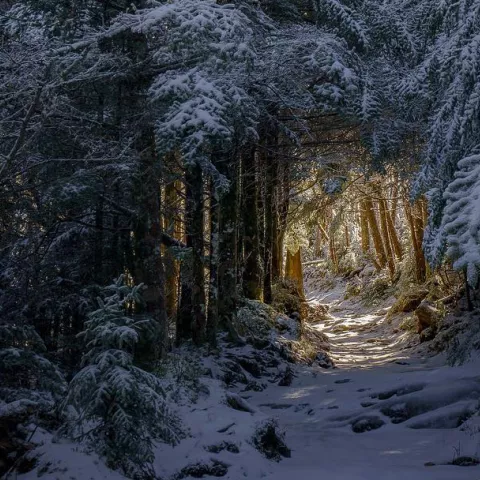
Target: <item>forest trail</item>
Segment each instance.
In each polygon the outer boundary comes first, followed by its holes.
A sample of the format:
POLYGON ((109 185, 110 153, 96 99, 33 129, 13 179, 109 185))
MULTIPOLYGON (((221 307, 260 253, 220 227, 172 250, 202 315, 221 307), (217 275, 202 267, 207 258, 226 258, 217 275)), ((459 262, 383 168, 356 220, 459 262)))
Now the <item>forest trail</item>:
POLYGON ((480 394, 480 381, 477 364, 453 368, 446 366, 442 356, 432 358, 422 354, 422 350, 406 334, 394 329, 385 318, 388 308, 365 308, 361 304, 343 300, 344 288, 340 285, 328 292, 311 291, 308 295, 309 303, 330 304, 330 318, 316 326, 330 337, 332 349, 331 354, 338 368, 327 370, 316 367, 300 367, 291 387, 271 387, 249 399, 264 412, 273 414, 287 433, 287 444, 292 448, 292 457, 275 465, 265 477, 280 480, 316 480, 322 478, 336 480, 480 480, 480 466, 457 466, 448 463, 468 463, 468 457, 477 457, 480 449, 480 423, 474 414, 480 394))
POLYGON ((313 290, 307 295, 307 299, 312 306, 320 304, 329 306, 330 317, 324 321, 316 324, 316 328, 328 336, 332 347, 331 355, 337 367, 346 369, 367 368, 384 365, 389 362, 406 363, 405 359, 410 356, 410 350, 413 345, 408 335, 401 335, 388 323, 386 316, 389 307, 384 305, 377 307, 365 307, 359 302, 352 302, 344 299, 345 285, 341 283, 329 292, 313 290))

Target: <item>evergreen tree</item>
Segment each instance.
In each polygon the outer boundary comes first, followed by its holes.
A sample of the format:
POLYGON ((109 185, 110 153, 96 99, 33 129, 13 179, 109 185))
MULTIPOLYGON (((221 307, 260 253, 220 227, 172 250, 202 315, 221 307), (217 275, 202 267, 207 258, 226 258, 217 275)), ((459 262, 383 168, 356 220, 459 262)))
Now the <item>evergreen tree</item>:
POLYGON ((446 254, 452 259, 454 268, 465 271, 469 284, 475 288, 478 284, 478 273, 480 265, 480 157, 478 154, 465 158, 458 162, 458 169, 455 174, 455 178, 449 185, 444 195, 446 203, 442 220, 441 228, 444 233, 448 247, 446 254))
POLYGON ((142 301, 141 296, 142 285, 131 287, 124 284, 124 278, 120 277, 115 283, 105 288, 98 300, 100 308, 91 312, 85 325, 86 329, 78 336, 84 340, 87 350, 82 359, 83 367, 71 381, 65 403, 70 418, 66 431, 75 438, 87 440, 97 452, 104 456, 111 467, 121 466, 130 476, 152 478, 153 440, 161 440, 175 444, 181 436, 180 425, 175 415, 169 411, 164 391, 159 378, 137 366, 134 362, 137 345, 156 338, 157 323, 149 317, 129 313, 142 301))

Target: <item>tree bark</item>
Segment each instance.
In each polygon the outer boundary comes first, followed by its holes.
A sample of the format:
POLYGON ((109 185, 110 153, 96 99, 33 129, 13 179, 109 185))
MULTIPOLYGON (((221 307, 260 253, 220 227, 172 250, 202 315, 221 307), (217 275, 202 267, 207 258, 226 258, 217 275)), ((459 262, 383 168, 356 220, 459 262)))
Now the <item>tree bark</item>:
POLYGON ((368 254, 370 250, 370 235, 368 223, 368 218, 366 212, 367 208, 363 200, 360 204, 360 217, 361 235, 361 239, 362 251, 364 254, 368 254))
MULTIPOLYGON (((379 206, 379 212, 381 228, 383 235, 383 243, 385 251, 390 277, 393 278, 395 274, 395 266, 394 255, 391 243, 389 232, 387 217, 388 213, 386 209, 385 201, 381 197, 378 202, 379 206)), ((380 188, 378 191, 381 194, 380 188)))
POLYGON ((407 197, 404 195, 403 201, 405 213, 409 225, 411 236, 412 244, 414 252, 416 272, 416 280, 420 283, 424 282, 426 277, 426 265, 422 247, 422 240, 417 236, 421 234, 423 240, 423 228, 421 232, 417 231, 418 227, 414 219, 412 207, 407 197))
POLYGON ((377 260, 381 270, 386 266, 387 262, 387 257, 385 253, 384 246, 382 240, 381 234, 378 226, 373 204, 373 201, 368 197, 364 198, 365 213, 368 220, 369 229, 371 233, 377 255, 377 260))
POLYGON ((211 182, 210 189, 210 246, 209 271, 210 275, 209 282, 209 296, 206 335, 209 343, 212 347, 216 347, 217 343, 217 335, 219 319, 218 302, 218 292, 219 288, 218 281, 219 242, 219 234, 220 212, 218 195, 214 187, 213 182, 211 182))
POLYGON ((332 233, 329 238, 329 252, 330 258, 334 272, 337 273, 338 271, 338 259, 337 255, 335 242, 333 233, 332 233))
POLYGON ((188 258, 183 263, 180 309, 180 330, 177 337, 177 341, 187 340, 191 337, 198 346, 205 340, 206 313, 205 278, 203 261, 204 239, 203 225, 204 217, 203 182, 202 170, 198 164, 187 166, 185 173, 186 193, 185 216, 185 224, 186 244, 190 251, 188 258))
POLYGON ((277 275, 278 277, 278 255, 274 256, 274 248, 278 251, 278 245, 275 246, 276 234, 275 228, 278 224, 275 194, 276 194, 277 169, 276 146, 278 142, 278 136, 275 127, 266 123, 262 144, 262 153, 264 157, 265 179, 265 197, 264 201, 265 217, 264 244, 264 302, 268 304, 272 302, 272 285, 277 275), (276 263, 276 268, 273 267, 276 263))
POLYGON ((205 280, 205 275, 203 259, 204 253, 204 213, 203 180, 202 171, 199 165, 197 164, 188 169, 187 181, 191 183, 193 195, 192 216, 189 223, 191 226, 191 231, 186 233, 191 235, 192 253, 192 279, 193 283, 192 290, 192 303, 193 323, 192 334, 193 340, 196 345, 201 345, 205 339, 206 315, 205 280))
MULTIPOLYGON (((179 263, 175 258, 170 248, 165 248, 164 259, 166 274, 166 308, 169 319, 175 319, 177 315, 178 297, 178 289, 180 272, 179 263)), ((165 214, 164 219, 165 223, 164 228, 165 233, 174 239, 179 239, 181 234, 178 216, 179 202, 177 189, 178 187, 177 182, 171 182, 165 186, 165 214)))
POLYGON ((180 295, 177 319, 176 332, 176 341, 177 345, 192 338, 192 313, 193 307, 192 303, 193 295, 193 250, 191 230, 192 230, 191 222, 192 212, 194 202, 192 184, 188 180, 188 176, 185 172, 185 196, 183 222, 184 241, 188 250, 181 260, 180 269, 180 295))
MULTIPOLYGON (((220 209, 218 257, 218 307, 219 325, 228 331, 232 341, 239 343, 240 339, 236 330, 237 292, 237 197, 238 179, 235 167, 235 163, 230 163, 227 159, 227 155, 220 154, 216 159, 215 164, 219 173, 231 181, 228 191, 219 193, 220 197, 220 209)), ((232 158, 236 159, 234 153, 232 158)))
POLYGON ((160 248, 162 235, 161 218, 160 174, 155 144, 153 129, 148 128, 143 133, 139 143, 140 159, 137 189, 139 206, 137 220, 134 229, 134 241, 135 263, 134 277, 137 284, 143 283, 145 287, 143 294, 145 312, 152 317, 156 324, 156 329, 153 340, 147 345, 139 346, 141 359, 157 359, 165 357, 168 347, 168 326, 165 305, 165 296, 164 287, 165 281, 164 268, 160 248))
POLYGON ((277 196, 278 233, 277 240, 276 258, 277 264, 278 278, 283 277, 283 258, 284 242, 288 224, 288 215, 290 200, 290 167, 288 163, 284 162, 281 165, 281 171, 282 175, 279 184, 279 190, 277 196))
POLYGON ((280 192, 281 175, 280 173, 281 167, 276 157, 272 155, 272 175, 271 179, 272 189, 272 227, 271 246, 272 250, 271 257, 271 280, 272 284, 277 283, 281 276, 281 258, 282 254, 281 249, 283 244, 282 237, 282 230, 279 215, 281 190, 280 192))
POLYGON ((256 165, 255 156, 255 147, 248 150, 244 156, 243 195, 243 213, 244 235, 244 252, 245 258, 243 278, 243 290, 246 298, 258 300, 263 300, 263 286, 262 261, 260 249, 258 221, 257 200, 256 165))
POLYGON ((403 256, 403 249, 398 237, 395 227, 395 224, 391 214, 388 210, 388 204, 386 200, 382 198, 382 210, 384 213, 387 224, 388 229, 389 237, 391 241, 393 250, 397 258, 397 259, 401 260, 403 256))
POLYGON ((285 279, 292 281, 296 285, 298 294, 303 300, 305 297, 303 281, 303 270, 301 256, 301 248, 299 247, 297 251, 292 254, 290 250, 287 249, 287 255, 285 269, 285 279))

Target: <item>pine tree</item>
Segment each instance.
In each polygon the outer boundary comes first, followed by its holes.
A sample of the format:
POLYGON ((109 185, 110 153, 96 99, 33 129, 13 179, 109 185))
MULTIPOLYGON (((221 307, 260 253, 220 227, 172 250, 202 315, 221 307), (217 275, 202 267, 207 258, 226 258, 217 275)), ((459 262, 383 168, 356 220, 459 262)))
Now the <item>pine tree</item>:
POLYGON ((155 331, 158 327, 155 321, 144 315, 138 316, 129 312, 134 311, 136 305, 142 302, 141 296, 142 284, 132 287, 126 286, 122 276, 117 281, 103 290, 103 296, 98 298, 99 308, 91 312, 85 324, 86 328, 79 336, 84 340, 87 350, 82 359, 83 368, 72 378, 64 405, 69 417, 66 431, 77 440, 84 439, 115 468, 121 466, 127 474, 138 477, 152 478, 153 443, 156 439, 175 444, 182 435, 177 417, 169 410, 166 397, 159 378, 135 365, 135 355, 139 353, 136 347, 157 337, 155 331))
POLYGON ((445 251, 444 231, 441 227, 443 213, 446 205, 443 193, 449 184, 453 181, 460 160, 473 154, 478 143, 479 129, 478 115, 480 104, 479 85, 476 80, 479 74, 478 49, 479 42, 478 33, 480 18, 480 2, 473 0, 450 3, 446 2, 422 2, 416 6, 411 14, 416 23, 417 28, 416 32, 424 45, 420 61, 403 83, 403 90, 414 102, 424 108, 416 111, 422 116, 427 128, 425 136, 426 144, 422 169, 415 186, 415 194, 427 192, 429 203, 429 223, 425 236, 424 244, 427 257, 432 264, 437 265, 441 262, 445 251))
POLYGON ((66 385, 63 376, 57 366, 45 357, 46 348, 44 343, 32 326, 19 324, 0 324, 0 369, 1 373, 0 398, 0 416, 7 416, 11 413, 19 415, 23 412, 37 413, 44 412, 51 412, 62 398, 65 393, 66 385))
POLYGON ((458 164, 458 170, 455 174, 455 178, 449 185, 444 194, 444 198, 446 202, 441 227, 444 233, 448 247, 446 254, 453 262, 454 268, 465 271, 469 284, 475 288, 478 284, 478 275, 480 264, 480 155, 472 155, 461 160, 458 164))

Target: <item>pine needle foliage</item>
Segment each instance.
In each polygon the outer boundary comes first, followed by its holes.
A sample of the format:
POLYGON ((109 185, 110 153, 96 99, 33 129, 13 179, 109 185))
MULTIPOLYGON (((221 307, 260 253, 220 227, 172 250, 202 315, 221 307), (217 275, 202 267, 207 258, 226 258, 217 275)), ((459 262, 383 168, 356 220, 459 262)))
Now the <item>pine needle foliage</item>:
POLYGON ((43 342, 33 327, 26 325, 17 325, 5 324, 0 326, 0 416, 14 412, 19 413, 27 410, 31 412, 44 412, 52 410, 65 393, 66 385, 62 375, 58 368, 44 356, 46 349, 43 342))
POLYGON ((455 178, 448 187, 444 195, 446 202, 442 224, 448 244, 447 255, 454 261, 453 268, 466 271, 468 281, 474 288, 478 283, 478 270, 480 263, 480 155, 473 155, 461 160, 458 164, 459 169, 455 174, 455 178))
POLYGON ((115 283, 103 289, 103 295, 98 300, 99 308, 90 313, 83 332, 79 336, 84 340, 87 350, 83 357, 83 368, 71 381, 64 409, 70 413, 66 431, 75 438, 86 440, 98 453, 106 458, 107 464, 114 468, 121 467, 126 474, 134 478, 149 478, 153 475, 154 441, 160 441, 175 444, 182 435, 180 423, 176 416, 170 412, 167 399, 159 378, 135 365, 135 347, 149 338, 154 338, 155 327, 151 319, 130 314, 135 305, 142 302, 141 295, 142 285, 131 287, 125 284, 123 275, 115 283))

